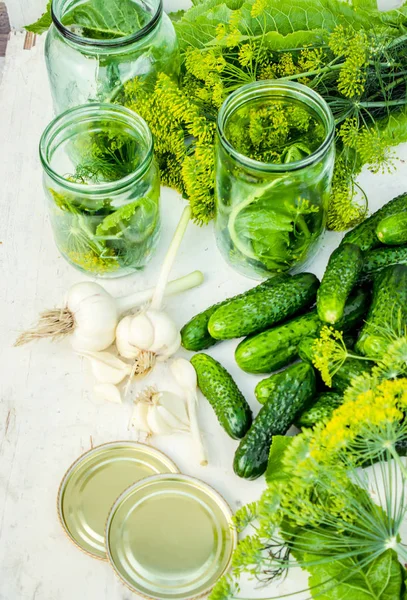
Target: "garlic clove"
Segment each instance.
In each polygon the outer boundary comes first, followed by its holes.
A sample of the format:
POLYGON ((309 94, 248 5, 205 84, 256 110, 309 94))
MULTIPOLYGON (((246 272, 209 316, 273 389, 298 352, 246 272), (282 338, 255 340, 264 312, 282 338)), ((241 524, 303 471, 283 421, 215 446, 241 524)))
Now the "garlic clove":
POLYGON ((183 432, 187 431, 190 429, 177 418, 175 415, 162 406, 157 406, 157 410, 160 415, 171 429, 172 433, 183 432))
POLYGON ((122 402, 120 391, 118 389, 115 385, 107 383, 99 384, 94 387, 94 391, 96 395, 104 400, 114 403, 121 404, 122 402))
POLYGON ((146 433, 150 434, 151 430, 148 423, 148 418, 149 405, 144 402, 137 402, 134 407, 132 416, 131 423, 135 428, 146 433))
POLYGON ((153 352, 158 353, 165 353, 166 349, 174 345, 174 342, 178 339, 179 333, 179 329, 171 317, 166 313, 162 311, 156 311, 150 310, 146 313, 148 314, 154 329, 154 341, 148 349, 153 352))
POLYGON ((138 349, 133 346, 130 342, 130 328, 132 320, 132 316, 127 316, 121 319, 116 329, 116 346, 119 353, 122 357, 129 359, 134 359, 137 354, 138 349))
POLYGON ((197 377, 196 372, 193 366, 190 361, 183 358, 179 358, 172 361, 170 369, 177 383, 182 389, 186 389, 195 390, 197 386, 197 377))
POLYGON ((101 383, 119 384, 131 371, 131 367, 109 352, 81 352, 80 354, 89 360, 90 359, 92 371, 96 379, 101 383))
POLYGON ((179 396, 171 392, 163 391, 159 396, 158 401, 158 405, 164 408, 176 418, 182 424, 187 427, 189 426, 189 419, 185 403, 183 399, 179 396))
POLYGON ((178 332, 177 338, 174 341, 172 345, 164 349, 164 347, 161 354, 157 355, 157 361, 161 362, 165 361, 172 356, 177 352, 181 345, 181 334, 178 332))
POLYGON ((147 421, 150 429, 154 434, 161 435, 168 435, 173 433, 173 429, 165 420, 160 414, 156 406, 152 405, 148 409, 147 421))
POLYGON ((149 350, 154 340, 154 327, 149 317, 148 312, 141 312, 133 317, 130 326, 130 332, 129 341, 136 347, 142 350, 149 350))

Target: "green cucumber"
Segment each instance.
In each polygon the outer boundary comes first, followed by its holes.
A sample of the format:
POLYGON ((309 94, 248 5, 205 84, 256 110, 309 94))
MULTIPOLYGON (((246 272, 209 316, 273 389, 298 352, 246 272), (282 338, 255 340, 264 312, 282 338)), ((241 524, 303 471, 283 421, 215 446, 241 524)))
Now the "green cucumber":
POLYGON ((407 212, 389 216, 380 221, 376 229, 377 238, 384 244, 389 245, 399 245, 407 243, 407 212))
POLYGON ((322 321, 332 324, 336 323, 342 318, 346 301, 357 282, 363 266, 363 253, 357 245, 353 244, 342 244, 331 255, 317 294, 317 309, 319 317, 322 321))
POLYGON ((295 369, 287 369, 284 376, 277 387, 261 410, 247 433, 240 443, 235 454, 233 467, 236 474, 242 478, 251 479, 256 479, 266 471, 269 453, 273 436, 285 434, 298 416, 305 408, 315 394, 315 374, 313 368, 304 362, 295 369))
MULTIPOLYGON (((270 373, 293 362, 298 356, 298 346, 303 338, 309 336, 316 336, 323 324, 318 317, 316 309, 295 318, 283 324, 253 336, 244 339, 237 347, 235 353, 235 358, 238 365, 242 370, 252 373, 270 373)), ((356 293, 349 298, 346 304, 343 319, 336 324, 336 328, 352 331, 362 320, 368 309, 368 293, 360 288, 356 293)))
MULTIPOLYGON (((369 376, 371 372, 371 364, 364 359, 348 357, 343 364, 332 377, 332 381, 331 388, 338 392, 344 392, 351 383, 352 379, 358 376, 369 376)), ((313 346, 316 338, 308 337, 301 341, 298 348, 298 352, 301 359, 313 365, 313 346)), ((351 348, 354 339, 345 337, 344 338, 346 347, 351 348)))
POLYGON ((304 412, 302 412, 296 422, 296 426, 300 428, 311 428, 324 420, 329 420, 331 417, 334 410, 343 404, 343 397, 341 394, 334 392, 323 392, 315 397, 314 402, 311 407, 307 408, 304 412))
POLYGON ((255 391, 255 396, 260 404, 265 404, 280 387, 282 383, 286 381, 288 376, 296 377, 301 375, 304 371, 303 362, 299 362, 287 367, 283 370, 273 374, 269 377, 260 381, 256 386, 255 391))
POLYGON ((340 244, 349 243, 358 245, 362 251, 366 252, 380 245, 380 242, 376 234, 376 228, 378 224, 383 218, 402 212, 407 209, 407 192, 390 201, 355 228, 347 233, 340 244))
POLYGON ((249 296, 239 297, 230 301, 216 310, 209 319, 208 330, 212 338, 222 340, 241 337, 256 333, 290 317, 309 306, 314 302, 319 284, 317 277, 310 273, 301 273, 249 296))
POLYGON ((286 281, 291 277, 287 274, 281 274, 274 277, 270 278, 248 291, 233 298, 229 298, 210 307, 192 318, 181 330, 181 338, 183 347, 188 350, 196 352, 211 347, 219 341, 212 337, 208 331, 208 324, 211 316, 221 307, 227 305, 230 301, 242 300, 272 287, 283 281, 286 281))
POLYGON ((197 374, 198 385, 201 391, 210 403, 221 425, 231 438, 235 439, 239 439, 243 437, 249 429, 252 422, 252 413, 248 404, 231 376, 225 368, 218 362, 208 355, 201 353, 194 355, 191 359, 191 363, 194 367, 197 374))
POLYGON ((392 333, 407 326, 407 265, 395 265, 385 269, 375 277, 374 282, 372 303, 365 324, 360 333, 355 347, 358 352, 373 359, 380 359, 386 351, 392 333))
POLYGON ((369 280, 389 266, 392 266, 398 264, 407 264, 407 245, 402 246, 392 247, 380 247, 365 254, 364 259, 364 263, 362 273, 362 279, 369 280))

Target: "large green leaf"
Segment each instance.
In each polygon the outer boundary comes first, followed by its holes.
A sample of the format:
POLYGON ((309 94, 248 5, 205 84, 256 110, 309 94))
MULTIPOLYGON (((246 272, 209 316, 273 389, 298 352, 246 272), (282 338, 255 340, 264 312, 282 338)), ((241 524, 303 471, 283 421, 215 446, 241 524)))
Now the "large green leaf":
MULTIPOLYGON (((387 550, 365 567, 359 567, 357 558, 350 558, 340 561, 334 561, 306 568, 311 572, 309 583, 314 597, 320 600, 402 600, 404 591, 404 570, 395 553, 391 550, 387 550)), ((313 560, 314 555, 305 556, 305 560, 313 560)))
POLYGON ((52 23, 51 10, 51 0, 49 1, 46 7, 46 11, 42 15, 37 21, 29 25, 25 26, 26 30, 36 34, 40 35, 48 30, 52 23))
POLYGON ((273 439, 269 455, 268 464, 266 474, 266 480, 269 485, 273 481, 285 479, 291 475, 284 470, 283 461, 283 457, 286 450, 292 442, 294 438, 289 436, 274 436, 273 439))

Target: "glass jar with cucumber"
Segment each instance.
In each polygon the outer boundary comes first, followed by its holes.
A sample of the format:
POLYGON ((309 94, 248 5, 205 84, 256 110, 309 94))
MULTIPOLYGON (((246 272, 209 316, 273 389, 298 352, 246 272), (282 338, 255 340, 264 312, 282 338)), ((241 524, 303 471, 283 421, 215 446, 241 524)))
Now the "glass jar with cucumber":
POLYGON ((223 104, 218 115, 215 165, 216 235, 219 248, 228 262, 244 275, 257 278, 281 272, 297 270, 315 255, 321 235, 324 230, 334 161, 334 118, 326 102, 313 90, 297 83, 288 82, 258 81, 242 87, 231 94, 223 104))

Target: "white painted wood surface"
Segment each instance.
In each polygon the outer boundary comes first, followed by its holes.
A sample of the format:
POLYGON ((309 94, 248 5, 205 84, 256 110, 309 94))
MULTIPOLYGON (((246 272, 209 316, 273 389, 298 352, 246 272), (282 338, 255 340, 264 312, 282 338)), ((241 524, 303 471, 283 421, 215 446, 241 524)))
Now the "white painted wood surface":
MULTIPOLYGON (((129 402, 121 406, 100 403, 92 397, 92 381, 86 364, 73 354, 67 341, 52 345, 46 342, 16 349, 12 345, 18 333, 33 322, 41 309, 61 304, 67 287, 83 278, 62 259, 55 248, 45 207, 37 148, 40 134, 51 117, 51 104, 42 53, 43 39, 31 51, 23 50, 23 34, 13 34, 9 45, 5 71, 0 90, 0 267, 3 283, 0 290, 0 600, 129 600, 134 597, 117 579, 108 565, 85 556, 68 541, 58 523, 55 506, 58 485, 67 467, 82 453, 94 445, 118 439, 134 439, 134 432, 127 431, 131 406, 129 402)), ((236 444, 221 430, 208 403, 202 399, 200 413, 210 458, 210 467, 197 467, 188 436, 175 436, 154 441, 155 445, 169 454, 183 472, 202 478, 219 490, 234 508, 259 496, 264 485, 263 481, 245 482, 235 477, 231 467, 236 444)), ((191 225, 184 240, 173 275, 178 276, 198 268, 204 272, 206 280, 201 289, 169 300, 167 306, 180 325, 198 311, 217 301, 251 287, 252 282, 238 275, 225 264, 216 249, 211 227, 200 229, 191 225)), ((174 191, 162 190, 162 205, 164 229, 157 254, 145 273, 106 283, 106 288, 116 295, 154 285, 160 262, 182 209, 182 201, 174 191)), ((375 176, 365 172, 361 179, 373 210, 407 188, 407 164, 399 159, 396 174, 375 176)), ((252 394, 258 377, 242 374, 234 364, 233 353, 236 341, 229 341, 209 351, 230 370, 255 411, 259 408, 252 394)), ((280 586, 257 592, 262 597, 275 597, 301 588, 307 580, 300 572, 280 586)), ((340 239, 340 234, 327 234, 323 249, 311 269, 321 276, 329 254, 340 239)), ((161 367, 152 379, 166 381, 166 367, 161 367)), ((407 160, 407 147, 397 149, 398 156, 407 160)), ((252 582, 247 589, 254 594, 252 582)))

